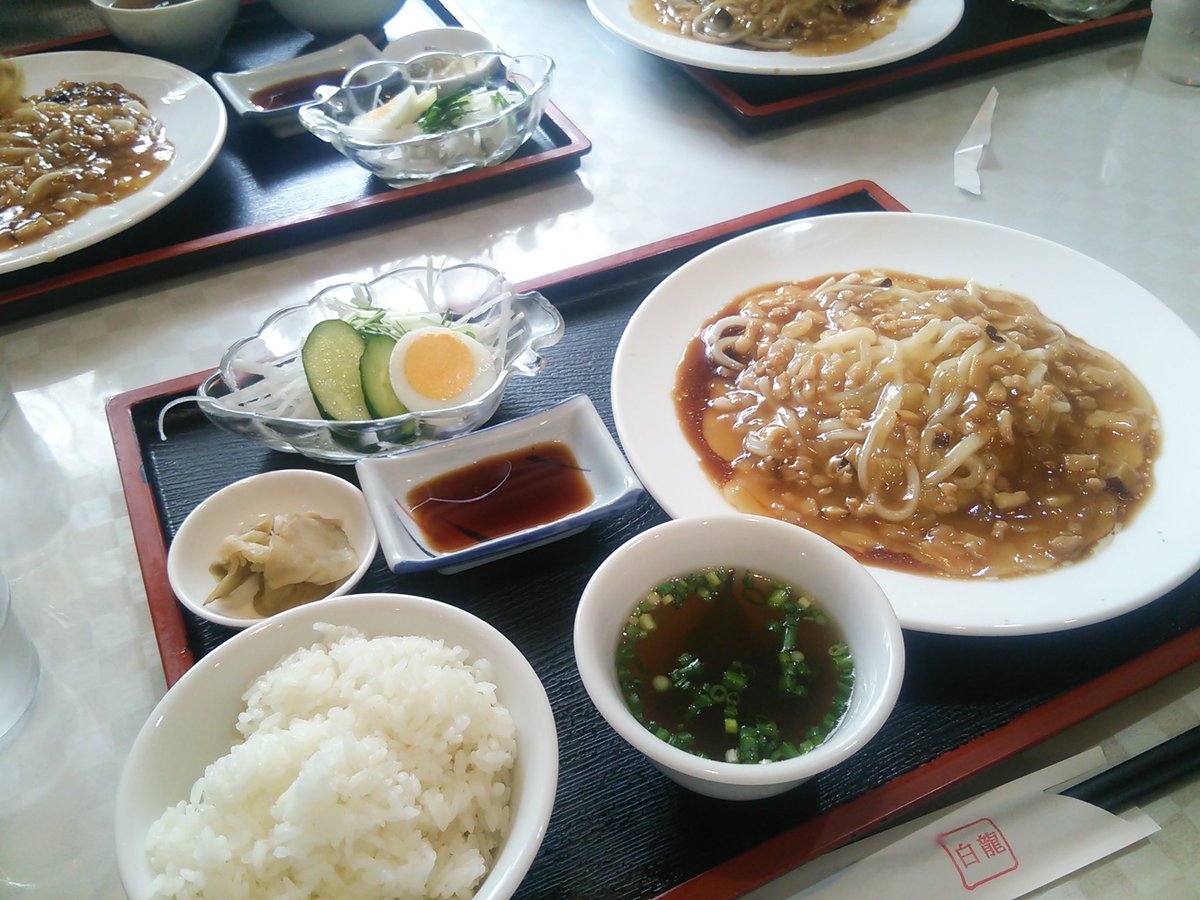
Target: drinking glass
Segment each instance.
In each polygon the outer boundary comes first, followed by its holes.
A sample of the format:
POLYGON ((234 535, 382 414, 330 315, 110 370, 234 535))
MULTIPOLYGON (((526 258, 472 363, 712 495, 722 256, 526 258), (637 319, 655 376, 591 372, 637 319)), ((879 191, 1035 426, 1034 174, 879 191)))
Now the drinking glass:
POLYGON ((33 703, 39 679, 40 667, 36 651, 30 639, 13 612, 9 588, 4 576, 0 572, 0 745, 6 743, 33 703))
POLYGON ((1132 0, 1015 0, 1021 5, 1042 11, 1057 21, 1069 24, 1075 24, 1112 15, 1122 10, 1132 2, 1132 0))
POLYGON ((1193 86, 1200 86, 1200 0, 1153 0, 1151 6, 1153 14, 1143 53, 1143 60, 1151 69, 1170 81, 1193 86))

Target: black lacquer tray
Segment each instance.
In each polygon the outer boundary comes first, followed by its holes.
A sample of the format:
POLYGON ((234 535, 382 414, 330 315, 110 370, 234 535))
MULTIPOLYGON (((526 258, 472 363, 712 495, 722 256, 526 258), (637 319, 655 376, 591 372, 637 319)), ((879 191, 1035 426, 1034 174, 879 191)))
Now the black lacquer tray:
MULTIPOLYGON (((571 637, 576 602, 593 570, 617 545, 667 516, 649 497, 638 505, 565 540, 455 575, 393 575, 378 557, 358 590, 414 593, 453 603, 492 622, 526 654, 546 686, 558 721, 561 761, 559 789, 548 835, 519 895, 529 897, 637 898, 669 893, 692 897, 731 897, 872 828, 1004 758, 1099 711, 1200 657, 1200 578, 1195 577, 1165 598, 1114 621, 1061 634, 975 639, 906 632, 908 668, 901 700, 880 735, 851 760, 781 797, 744 804, 695 796, 666 779, 606 725, 587 698, 574 666, 571 637)), ((190 404, 174 408, 165 417, 167 441, 157 435, 158 412, 173 398, 192 392, 203 372, 115 397, 107 408, 146 588, 168 684, 233 632, 194 617, 175 601, 165 575, 165 549, 188 512, 217 489, 253 473, 287 467, 325 468, 353 480, 353 467, 324 467, 221 432, 190 404)), ((542 376, 512 383, 497 416, 509 419, 541 409, 578 392, 588 393, 612 429, 609 383, 613 353, 631 312, 667 273, 713 244, 756 227, 791 218, 902 207, 872 183, 859 182, 519 286, 540 290, 561 310, 567 325, 564 341, 547 352, 549 364, 542 376)))
POLYGON ((953 32, 940 43, 910 58, 880 67, 853 72, 790 77, 725 73, 688 66, 682 67, 723 109, 749 130, 789 124, 847 109, 1038 58, 1145 33, 1150 21, 1149 0, 1135 0, 1122 13, 1078 24, 1061 24, 1042 12, 1019 5, 1015 0, 965 0, 964 16, 953 32))
MULTIPOLYGON (((146 220, 106 240, 55 260, 0 275, 0 324, 130 287, 212 266, 392 222, 517 187, 577 168, 591 143, 551 102, 533 135, 507 162, 394 189, 307 133, 281 139, 230 111, 226 141, 210 169, 178 199, 146 220)), ((213 68, 200 74, 211 81, 212 71, 242 71, 285 60, 321 48, 309 35, 291 26, 263 2, 245 2, 213 68)), ((464 15, 442 0, 408 0, 386 29, 392 37, 443 25, 471 25, 464 15)), ((109 34, 101 33, 38 47, 37 51, 98 50, 129 52, 109 34)))

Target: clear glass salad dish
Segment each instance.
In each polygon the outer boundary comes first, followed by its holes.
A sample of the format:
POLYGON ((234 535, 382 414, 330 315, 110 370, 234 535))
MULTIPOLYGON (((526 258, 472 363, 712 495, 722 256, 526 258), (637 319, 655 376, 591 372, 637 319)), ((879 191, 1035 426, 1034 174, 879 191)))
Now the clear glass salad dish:
POLYGON ((325 288, 305 304, 282 309, 266 319, 258 332, 233 344, 225 353, 218 370, 201 384, 193 400, 216 426, 280 450, 327 462, 348 464, 365 457, 385 456, 472 431, 487 422, 496 411, 511 375, 536 376, 546 363, 538 351, 558 343, 565 327, 559 312, 537 292, 516 294, 503 274, 473 262, 440 267, 431 264, 400 267, 367 283, 349 282, 325 288), (327 319, 342 319, 359 328, 400 334, 428 326, 440 326, 472 336, 494 356, 496 379, 475 400, 442 410, 404 413, 386 418, 344 421, 322 418, 312 394, 300 353, 313 327, 327 319))
POLYGON ((348 71, 340 88, 318 88, 316 101, 300 107, 298 115, 305 128, 393 187, 433 179, 450 173, 498 164, 512 155, 532 135, 547 105, 554 64, 549 57, 534 54, 512 57, 501 53, 484 51, 460 55, 440 52, 427 53, 403 63, 389 60, 369 61, 348 71))

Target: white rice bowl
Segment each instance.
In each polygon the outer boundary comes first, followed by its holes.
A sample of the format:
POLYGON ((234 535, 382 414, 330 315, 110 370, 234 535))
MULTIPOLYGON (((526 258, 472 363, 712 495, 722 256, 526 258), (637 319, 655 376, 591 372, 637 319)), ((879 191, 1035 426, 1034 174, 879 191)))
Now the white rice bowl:
POLYGON ((461 610, 418 597, 367 595, 319 602, 287 612, 232 639, 204 658, 168 693, 137 739, 118 789, 118 861, 130 897, 434 897, 509 896, 528 869, 549 819, 557 773, 557 745, 548 700, 527 661, 498 632, 461 610), (207 760, 186 741, 207 746, 207 760), (249 659, 274 652, 254 667, 249 659), (393 618, 400 627, 379 628, 393 618))

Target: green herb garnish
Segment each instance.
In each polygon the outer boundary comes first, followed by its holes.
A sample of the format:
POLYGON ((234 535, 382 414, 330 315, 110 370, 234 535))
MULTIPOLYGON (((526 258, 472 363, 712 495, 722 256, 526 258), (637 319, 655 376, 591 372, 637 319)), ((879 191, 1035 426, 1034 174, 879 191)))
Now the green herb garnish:
POLYGON ((436 101, 417 118, 417 123, 422 130, 428 133, 448 130, 457 126, 466 114, 469 96, 473 89, 469 87, 464 87, 436 101))

